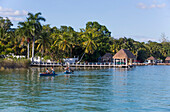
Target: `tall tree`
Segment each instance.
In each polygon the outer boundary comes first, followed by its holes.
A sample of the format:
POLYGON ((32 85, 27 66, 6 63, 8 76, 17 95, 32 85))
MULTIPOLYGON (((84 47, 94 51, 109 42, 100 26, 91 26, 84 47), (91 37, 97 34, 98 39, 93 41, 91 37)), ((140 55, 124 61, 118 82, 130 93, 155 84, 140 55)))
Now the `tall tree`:
POLYGON ((30 27, 31 29, 29 22, 19 22, 18 24, 20 25, 18 29, 19 29, 20 33, 21 37, 22 35, 22 40, 27 40, 27 59, 29 59, 29 47, 31 34, 30 31, 30 27), (21 27, 20 28, 20 26, 21 26, 21 27))
POLYGON ((9 19, 8 18, 4 19, 3 17, 0 17, 0 45, 1 43, 0 48, 1 46, 0 50, 1 49, 0 53, 3 54, 5 54, 9 52, 7 51, 11 52, 11 50, 9 50, 11 46, 10 47, 11 42, 10 41, 12 36, 9 34, 13 33, 13 31, 11 27, 13 25, 9 19))
POLYGON ((46 54, 48 52, 50 48, 51 42, 52 41, 50 35, 51 31, 50 33, 50 28, 47 24, 46 26, 44 25, 39 38, 34 42, 37 43, 38 43, 37 50, 38 50, 42 53, 42 57, 45 51, 46 54))
POLYGON ((35 15, 31 13, 28 13, 28 16, 27 20, 30 26, 30 34, 31 32, 33 42, 32 43, 32 61, 35 61, 33 60, 34 58, 34 52, 35 38, 39 38, 38 37, 42 29, 42 27, 40 21, 45 21, 45 18, 40 16, 41 15, 40 11, 39 13, 36 13, 35 15))

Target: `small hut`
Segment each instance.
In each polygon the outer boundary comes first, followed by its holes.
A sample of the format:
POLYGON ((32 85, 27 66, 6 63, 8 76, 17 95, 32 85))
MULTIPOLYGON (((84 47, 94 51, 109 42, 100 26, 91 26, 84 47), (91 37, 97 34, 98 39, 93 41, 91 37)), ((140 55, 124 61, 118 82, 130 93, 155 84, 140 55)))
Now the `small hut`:
POLYGON ((170 63, 170 56, 168 56, 167 58, 166 56, 165 63, 170 63))
POLYGON ((112 59, 113 55, 109 53, 106 53, 105 55, 101 57, 101 61, 104 62, 110 62, 114 59, 112 59))
POLYGON ((125 49, 122 49, 116 53, 113 57, 114 63, 116 65, 132 65, 132 64, 136 59, 135 55, 132 54, 129 50, 125 49))
POLYGON ((149 63, 156 63, 157 61, 157 59, 152 56, 148 58, 147 61, 149 63))

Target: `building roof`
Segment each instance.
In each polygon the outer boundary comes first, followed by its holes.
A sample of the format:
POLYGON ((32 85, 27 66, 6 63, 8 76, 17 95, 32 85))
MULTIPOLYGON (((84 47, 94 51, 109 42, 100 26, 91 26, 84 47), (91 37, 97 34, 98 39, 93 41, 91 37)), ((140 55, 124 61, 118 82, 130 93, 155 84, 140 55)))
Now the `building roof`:
POLYGON ((157 60, 152 56, 147 59, 148 60, 157 60))
POLYGON ((111 53, 107 53, 103 56, 101 57, 103 58, 112 57, 113 55, 111 53))
POLYGON ((132 54, 129 50, 125 49, 122 49, 116 53, 113 57, 115 59, 121 59, 132 58, 132 59, 136 58, 135 55, 132 54))
POLYGON ((170 56, 166 57, 165 61, 166 60, 170 60, 170 56))

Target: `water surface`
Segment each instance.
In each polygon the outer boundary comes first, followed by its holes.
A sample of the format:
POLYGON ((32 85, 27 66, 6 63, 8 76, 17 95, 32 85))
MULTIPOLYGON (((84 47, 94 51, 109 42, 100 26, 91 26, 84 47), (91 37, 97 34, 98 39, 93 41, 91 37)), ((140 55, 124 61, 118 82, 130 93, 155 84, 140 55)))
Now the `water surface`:
POLYGON ((39 77, 39 72, 43 71, 38 68, 34 68, 19 70, 6 70, 0 72, 0 112, 26 112, 49 111, 61 111, 78 112, 91 111, 89 112, 97 111, 120 112, 147 112, 145 111, 153 112, 151 111, 163 112, 170 111, 170 66, 138 66, 131 69, 119 69, 111 68, 88 70, 77 70, 74 74, 68 75, 63 74, 63 72, 59 71, 56 72, 60 75, 59 76, 51 77, 39 77))

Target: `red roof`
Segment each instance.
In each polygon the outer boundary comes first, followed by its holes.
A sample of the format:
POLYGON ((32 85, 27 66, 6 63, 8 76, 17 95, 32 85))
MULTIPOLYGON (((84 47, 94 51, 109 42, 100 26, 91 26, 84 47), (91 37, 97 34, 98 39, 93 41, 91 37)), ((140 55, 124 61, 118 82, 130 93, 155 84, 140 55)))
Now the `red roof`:
POLYGON ((157 60, 152 56, 147 59, 148 60, 157 60))
POLYGON ((115 59, 125 59, 130 58, 135 59, 136 58, 135 55, 131 54, 133 53, 126 49, 122 49, 116 53, 113 57, 115 59))
POLYGON ((170 60, 170 56, 166 57, 165 61, 166 60, 170 60))

